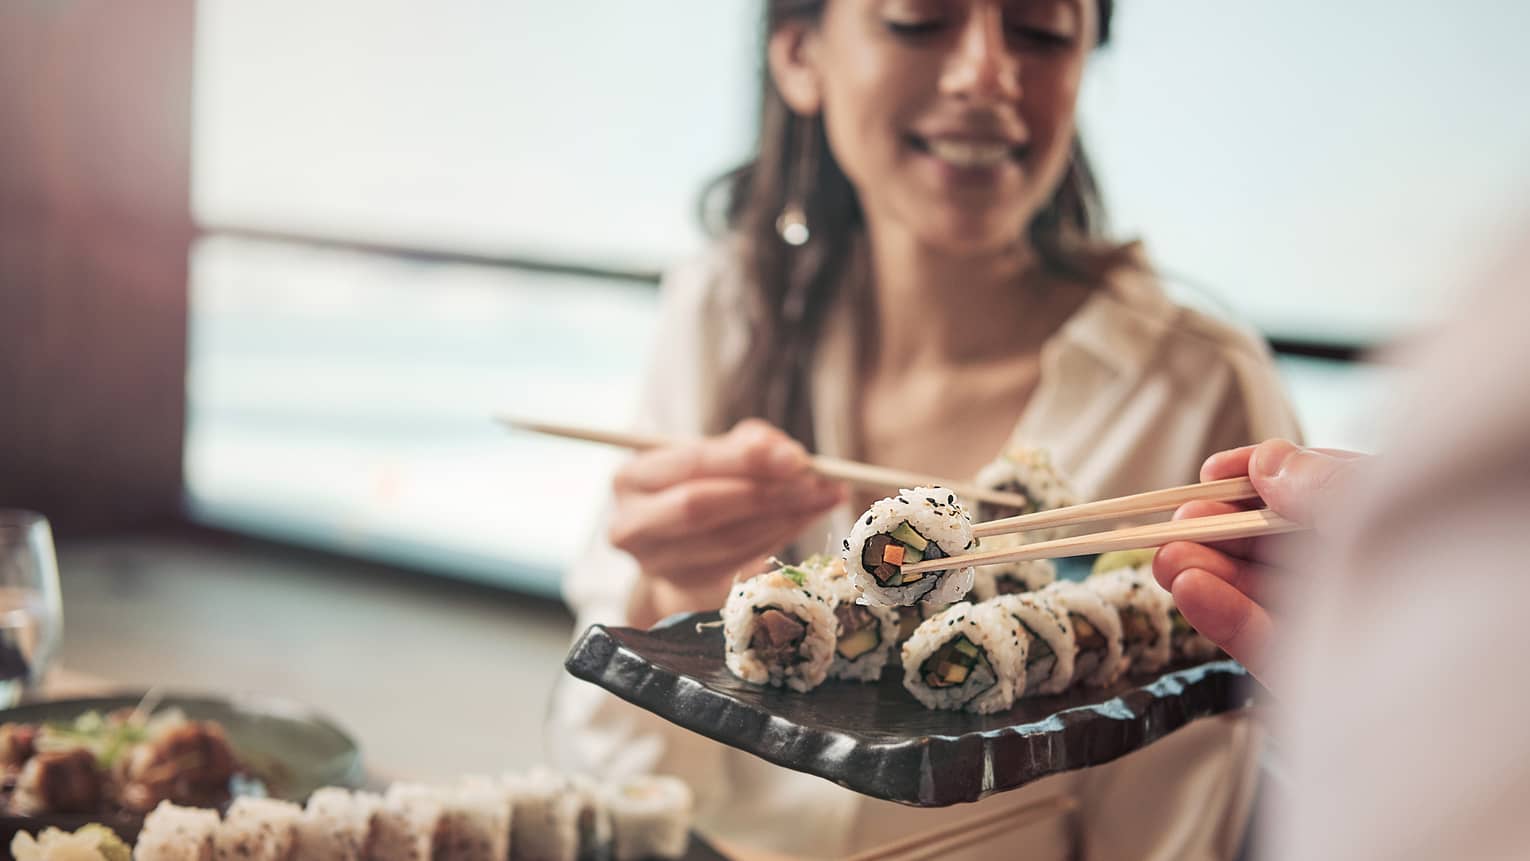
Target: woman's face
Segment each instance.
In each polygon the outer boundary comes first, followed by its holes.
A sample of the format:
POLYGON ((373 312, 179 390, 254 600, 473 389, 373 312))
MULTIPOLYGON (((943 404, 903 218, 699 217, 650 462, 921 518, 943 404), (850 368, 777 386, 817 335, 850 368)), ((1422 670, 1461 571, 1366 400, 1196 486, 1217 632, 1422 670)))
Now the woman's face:
POLYGON ((896 224, 922 243, 953 254, 998 251, 1014 243, 1052 194, 1066 168, 1074 131, 1076 99, 1087 55, 1095 42, 1098 23, 1094 0, 829 0, 817 30, 805 37, 804 64, 810 68, 832 151, 856 189, 872 227, 896 224))

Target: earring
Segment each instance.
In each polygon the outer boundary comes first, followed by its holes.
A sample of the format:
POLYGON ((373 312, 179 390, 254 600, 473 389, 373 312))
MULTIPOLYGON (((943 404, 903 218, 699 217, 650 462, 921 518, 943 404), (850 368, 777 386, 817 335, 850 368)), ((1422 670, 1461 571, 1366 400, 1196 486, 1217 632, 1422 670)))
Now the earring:
POLYGON ((788 198, 775 224, 778 235, 786 244, 796 247, 806 244, 811 237, 804 202, 807 195, 806 185, 816 178, 817 170, 812 119, 797 117, 793 124, 795 157, 788 169, 788 198))

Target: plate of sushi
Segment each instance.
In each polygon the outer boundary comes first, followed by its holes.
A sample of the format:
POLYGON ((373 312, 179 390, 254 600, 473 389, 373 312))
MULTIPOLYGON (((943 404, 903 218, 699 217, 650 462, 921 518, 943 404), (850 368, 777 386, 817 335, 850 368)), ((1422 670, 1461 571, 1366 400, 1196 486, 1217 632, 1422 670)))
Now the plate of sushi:
POLYGON ((9 845, 17 861, 129 861, 208 861, 225 858, 277 861, 604 861, 657 861, 663 859, 718 861, 724 858, 689 830, 693 795, 683 782, 668 776, 645 776, 622 782, 601 784, 545 769, 496 776, 470 776, 446 785, 399 783, 380 793, 337 787, 319 787, 303 805, 285 800, 243 795, 222 810, 161 801, 134 830, 124 830, 91 823, 70 831, 58 828, 19 832, 9 845))
POLYGON ((359 785, 363 777, 359 751, 353 740, 333 723, 299 706, 277 700, 150 693, 36 702, 0 711, 0 841, 8 841, 18 830, 57 826, 66 829, 93 822, 128 831, 136 830, 144 815, 163 801, 207 807, 225 807, 240 795, 299 798, 326 784, 359 785))
MULTIPOLYGON (((1198 718, 1250 706, 1257 690, 1245 671, 1187 625, 1150 572, 1152 550, 1102 554, 1084 579, 1058 579, 1055 563, 1040 559, 974 567, 941 561, 1022 542, 1012 533, 975 538, 971 515, 954 492, 926 485, 878 501, 858 519, 836 557, 819 556, 737 581, 721 611, 671 618, 648 631, 595 625, 576 643, 565 664, 569 671, 686 728, 790 768, 820 776, 867 795, 917 806, 939 806, 971 801, 1057 773, 1102 764, 1141 748, 1198 718)), ((984 477, 986 483, 1037 496, 1036 510, 1064 506, 1072 495, 1042 457, 1016 457, 984 477)))

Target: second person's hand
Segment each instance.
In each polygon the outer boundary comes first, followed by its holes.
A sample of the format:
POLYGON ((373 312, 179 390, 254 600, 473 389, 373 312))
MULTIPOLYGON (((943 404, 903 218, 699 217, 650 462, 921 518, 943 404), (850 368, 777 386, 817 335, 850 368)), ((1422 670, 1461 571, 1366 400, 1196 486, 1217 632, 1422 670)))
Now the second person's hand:
MULTIPOLYGON (((1265 672, 1265 657, 1277 625, 1271 615, 1271 594, 1293 578, 1273 566, 1281 555, 1275 548, 1290 537, 1276 536, 1210 544, 1175 542, 1161 547, 1154 558, 1154 574, 1161 586, 1170 591, 1186 621, 1258 676, 1265 672)), ((1302 525, 1314 527, 1331 521, 1335 505, 1342 503, 1344 490, 1369 458, 1353 452, 1299 447, 1283 439, 1216 453, 1201 467, 1202 482, 1248 475, 1260 497, 1258 504, 1302 525)), ((1178 508, 1175 519, 1216 515, 1253 507, 1217 502, 1192 502, 1178 508)))

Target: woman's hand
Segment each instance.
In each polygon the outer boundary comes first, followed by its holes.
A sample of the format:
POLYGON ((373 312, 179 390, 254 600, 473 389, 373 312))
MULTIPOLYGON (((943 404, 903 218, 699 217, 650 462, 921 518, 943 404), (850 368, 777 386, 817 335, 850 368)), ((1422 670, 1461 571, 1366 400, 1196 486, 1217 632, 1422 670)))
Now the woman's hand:
MULTIPOLYGON (((1154 576, 1172 595, 1185 620, 1259 677, 1265 666, 1265 656, 1276 629, 1269 610, 1271 592, 1291 578, 1270 564, 1281 556, 1274 548, 1289 535, 1207 544, 1176 542, 1161 547, 1154 558, 1154 576)), ((1217 453, 1207 460, 1200 471, 1202 482, 1248 475, 1261 499, 1260 505, 1305 526, 1314 527, 1329 521, 1334 506, 1342 501, 1344 489, 1369 461, 1366 456, 1348 451, 1302 448, 1284 440, 1271 440, 1260 444, 1217 453)), ((1193 502, 1179 507, 1174 519, 1214 515, 1260 506, 1213 502, 1193 502)))
POLYGON ((615 504, 607 536, 613 545, 635 557, 642 575, 629 605, 629 623, 646 628, 669 614, 720 607, 732 578, 739 570, 752 574, 802 530, 844 499, 844 487, 811 472, 809 456, 801 445, 770 424, 752 419, 743 421, 726 434, 640 453, 617 472, 614 482, 615 504))

